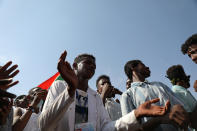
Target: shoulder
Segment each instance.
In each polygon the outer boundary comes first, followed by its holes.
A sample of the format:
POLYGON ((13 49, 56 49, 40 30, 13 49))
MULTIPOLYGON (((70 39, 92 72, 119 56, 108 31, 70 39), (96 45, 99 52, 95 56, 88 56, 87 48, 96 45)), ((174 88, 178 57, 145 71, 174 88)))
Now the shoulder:
POLYGON ((122 93, 121 98, 127 98, 132 96, 134 91, 134 89, 132 87, 130 88, 126 91, 122 93))
POLYGON ((67 89, 67 83, 63 80, 58 80, 54 82, 53 83, 50 88, 49 91, 50 92, 59 94, 65 90, 66 87, 67 89))
POLYGON ((151 84, 156 86, 170 89, 167 85, 163 83, 158 81, 153 81, 155 82, 150 82, 151 84))

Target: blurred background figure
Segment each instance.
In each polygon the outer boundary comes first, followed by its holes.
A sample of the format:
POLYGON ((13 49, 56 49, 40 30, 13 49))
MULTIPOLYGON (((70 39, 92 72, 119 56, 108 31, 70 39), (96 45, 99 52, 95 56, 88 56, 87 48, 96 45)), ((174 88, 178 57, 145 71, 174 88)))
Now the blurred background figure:
POLYGON ((182 66, 180 65, 174 65, 170 67, 169 67, 167 71, 166 70, 167 77, 171 82, 173 86, 172 87, 172 91, 176 94, 180 101, 181 100, 183 102, 185 110, 188 112, 192 112, 195 108, 197 106, 197 102, 193 95, 192 95, 188 89, 190 86, 190 76, 186 74, 182 66))
POLYGON ((20 99, 19 105, 23 104, 23 107, 19 106, 14 110, 14 126, 17 127, 18 130, 29 131, 39 131, 39 128, 37 122, 39 116, 41 112, 41 110, 47 95, 47 91, 42 89, 38 87, 37 87, 30 89, 28 96, 26 97, 19 97, 24 99, 20 99), (26 103, 27 100, 27 106, 24 106, 26 103))
POLYGON ((13 127, 12 125, 13 121, 13 108, 12 110, 13 101, 12 99, 16 97, 15 95, 7 92, 5 91, 8 89, 11 87, 12 87, 18 83, 18 81, 13 82, 13 78, 19 73, 19 70, 17 70, 18 65, 12 65, 12 64, 11 60, 4 65, 0 67, 0 101, 0 131, 12 131, 13 127))
POLYGON ((27 96, 25 95, 21 95, 17 97, 16 97, 13 104, 14 104, 15 107, 27 108, 29 104, 29 100, 27 96))
POLYGON ((110 117, 112 121, 119 119, 122 115, 121 111, 120 104, 119 100, 114 100, 114 98, 116 94, 121 95, 122 93, 121 91, 116 88, 113 87, 110 80, 109 76, 105 75, 102 75, 98 77, 97 82, 96 80, 97 91, 100 95, 103 101, 103 103, 105 107, 105 108, 108 112, 110 117))

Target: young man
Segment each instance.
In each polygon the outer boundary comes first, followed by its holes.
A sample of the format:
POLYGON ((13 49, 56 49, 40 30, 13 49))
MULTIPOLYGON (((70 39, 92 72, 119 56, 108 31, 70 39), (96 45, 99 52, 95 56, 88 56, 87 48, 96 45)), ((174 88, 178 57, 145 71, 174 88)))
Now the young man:
POLYGON ((21 96, 17 96, 14 101, 14 103, 13 103, 15 107, 26 108, 28 107, 29 103, 26 95, 19 95, 21 96))
POLYGON ((39 131, 38 122, 38 118, 40 114, 42 106, 43 103, 46 98, 47 94, 47 91, 45 90, 43 90, 37 87, 30 89, 28 96, 28 102, 27 106, 20 108, 21 107, 16 107, 14 110, 14 127, 18 127, 13 130, 14 131, 22 131, 20 130, 27 131, 39 131))
MULTIPOLYGON (((140 104, 144 103, 146 101, 156 98, 160 98, 160 101, 156 104, 163 107, 167 101, 170 100, 170 103, 173 105, 178 104, 182 104, 174 94, 169 87, 160 82, 146 82, 148 81, 144 80, 150 76, 150 72, 149 68, 144 65, 140 60, 131 60, 133 61, 128 61, 125 65, 124 70, 125 68, 125 72, 128 78, 132 81, 131 86, 127 91, 122 94, 121 101, 121 106, 122 114, 123 116, 129 113, 140 106, 140 104)), ((167 124, 163 124, 157 129, 160 130, 169 130, 167 131, 173 130, 177 130, 172 126, 167 124)), ((146 122, 149 118, 145 117, 142 119, 142 122, 146 122)), ((186 116, 183 116, 183 120, 184 118, 186 116)))
POLYGON ((167 71, 166 70, 167 77, 171 82, 173 85, 172 90, 184 104, 185 110, 188 112, 192 112, 195 108, 197 106, 197 102, 196 100, 190 92, 191 91, 187 90, 190 86, 190 76, 188 76, 186 75, 184 70, 182 66, 180 65, 176 65, 169 67, 167 71))
POLYGON ((85 130, 92 131, 116 131, 114 130, 120 131, 131 130, 138 127, 137 117, 138 118, 144 115, 149 115, 147 116, 156 115, 163 115, 165 112, 165 107, 156 106, 151 104, 156 102, 155 100, 147 102, 132 112, 116 121, 111 121, 110 117, 105 109, 102 101, 99 95, 93 90, 89 87, 88 82, 91 79, 95 72, 96 66, 95 62, 95 58, 91 55, 85 54, 80 55, 75 58, 73 65, 73 70, 69 63, 65 59, 67 54, 66 50, 61 56, 59 60, 57 68, 60 73, 62 77, 65 81, 55 81, 49 90, 43 110, 39 118, 39 125, 41 130, 46 131, 61 131, 65 130, 70 131, 87 131, 85 130))
POLYGON ((187 54, 192 60, 194 62, 197 64, 197 34, 194 34, 186 40, 184 44, 182 44, 181 49, 181 50, 184 55, 187 54))
POLYGON ((116 94, 121 95, 122 93, 121 91, 115 88, 111 85, 111 82, 109 76, 105 75, 100 75, 102 76, 99 76, 96 82, 97 90, 97 91, 100 95, 103 101, 103 103, 105 107, 105 108, 108 112, 110 117, 112 121, 119 119, 121 117, 122 117, 121 109, 120 104, 116 102, 113 98, 114 98, 116 94))

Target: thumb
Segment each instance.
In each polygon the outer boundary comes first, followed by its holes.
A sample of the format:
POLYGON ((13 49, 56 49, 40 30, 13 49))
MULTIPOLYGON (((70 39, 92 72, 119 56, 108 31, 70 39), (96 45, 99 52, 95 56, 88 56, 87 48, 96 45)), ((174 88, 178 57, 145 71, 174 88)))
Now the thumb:
POLYGON ((159 102, 159 100, 161 99, 158 98, 150 100, 151 105, 152 104, 158 102, 159 102))

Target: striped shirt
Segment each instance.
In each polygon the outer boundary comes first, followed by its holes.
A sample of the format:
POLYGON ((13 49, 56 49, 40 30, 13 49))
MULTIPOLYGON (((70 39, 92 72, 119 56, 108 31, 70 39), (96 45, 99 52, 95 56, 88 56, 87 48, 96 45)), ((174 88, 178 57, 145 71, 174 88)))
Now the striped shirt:
MULTIPOLYGON (((132 83, 131 84, 131 88, 130 88, 125 92, 122 94, 121 101, 121 106, 122 114, 123 116, 127 114, 133 110, 137 108, 142 104, 147 101, 150 100, 157 98, 160 98, 160 101, 156 103, 156 105, 161 106, 165 106, 165 104, 169 99, 172 106, 176 104, 180 104, 183 105, 182 103, 175 95, 168 86, 160 82, 134 82, 132 83)), ((163 124, 156 130, 169 130, 167 131, 174 130, 174 131, 176 130, 173 126, 165 124, 163 124)), ((149 119, 151 118, 149 117, 144 117, 144 118, 140 120, 144 123, 145 122, 149 119)))

